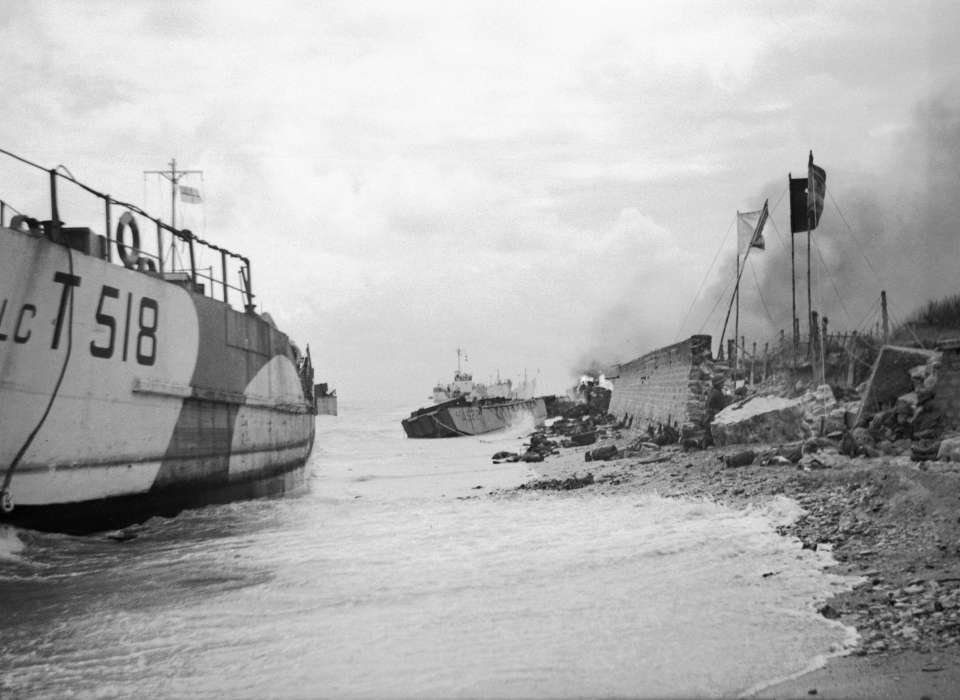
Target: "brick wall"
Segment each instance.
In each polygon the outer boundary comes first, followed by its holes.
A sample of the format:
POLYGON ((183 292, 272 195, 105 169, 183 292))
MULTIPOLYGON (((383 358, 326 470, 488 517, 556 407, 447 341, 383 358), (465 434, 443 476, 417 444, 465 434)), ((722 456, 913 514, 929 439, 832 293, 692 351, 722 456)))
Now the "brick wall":
POLYGON ((643 430, 649 425, 666 424, 679 429, 686 426, 700 427, 706 417, 705 406, 712 376, 711 339, 710 335, 696 335, 679 343, 656 350, 620 366, 619 375, 613 381, 614 387, 608 412, 620 419, 632 420, 632 428, 643 430))

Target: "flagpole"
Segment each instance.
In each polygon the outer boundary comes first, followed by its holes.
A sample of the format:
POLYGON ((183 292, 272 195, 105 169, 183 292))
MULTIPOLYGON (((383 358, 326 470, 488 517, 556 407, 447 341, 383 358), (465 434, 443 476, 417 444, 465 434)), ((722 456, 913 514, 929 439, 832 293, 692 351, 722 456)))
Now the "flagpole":
POLYGON ((735 295, 736 301, 735 322, 734 337, 737 350, 734 360, 734 369, 739 368, 740 364, 739 339, 739 293, 740 271, 739 244, 739 217, 740 213, 738 210, 736 222, 738 229, 735 241, 736 249, 736 274, 735 295))
MULTIPOLYGON (((795 261, 795 248, 793 231, 791 222, 790 230, 791 252, 791 279, 792 301, 792 316, 791 321, 793 341, 794 356, 795 358, 798 348, 798 328, 796 306, 795 261)), ((788 172, 788 193, 791 193, 791 187, 792 175, 788 172)))
POLYGON ((811 355, 813 348, 812 344, 814 335, 812 309, 811 276, 811 244, 810 217, 808 211, 807 220, 807 286, 808 308, 808 356, 811 355))
POLYGON ((817 223, 811 221, 812 217, 810 207, 811 196, 815 198, 816 184, 812 168, 813 160, 812 151, 811 149, 808 164, 807 191, 807 277, 808 315, 809 338, 808 347, 808 356, 813 357, 815 348, 813 347, 815 330, 812 311, 811 256, 811 230, 817 223))
MULTIPOLYGON (((720 338, 720 347, 722 351, 723 342, 730 317, 738 291, 740 283, 750 251, 753 246, 748 246, 744 258, 744 266, 739 266, 738 276, 736 281, 735 290, 731 297, 726 314, 725 319, 720 338)), ((735 345, 739 342, 735 337, 735 345)))

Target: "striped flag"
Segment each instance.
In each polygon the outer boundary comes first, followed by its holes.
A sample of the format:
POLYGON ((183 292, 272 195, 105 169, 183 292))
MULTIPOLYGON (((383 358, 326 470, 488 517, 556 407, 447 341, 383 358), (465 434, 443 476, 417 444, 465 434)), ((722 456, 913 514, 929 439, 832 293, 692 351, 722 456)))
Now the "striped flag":
POLYGON ((763 237, 763 230, 769 215, 768 208, 768 201, 765 201, 761 210, 750 212, 738 212, 738 250, 742 252, 751 247, 765 250, 765 241, 763 237))
POLYGON ((824 208, 826 174, 823 168, 814 165, 812 151, 811 149, 808 162, 807 215, 809 219, 809 227, 811 231, 816 228, 824 208))

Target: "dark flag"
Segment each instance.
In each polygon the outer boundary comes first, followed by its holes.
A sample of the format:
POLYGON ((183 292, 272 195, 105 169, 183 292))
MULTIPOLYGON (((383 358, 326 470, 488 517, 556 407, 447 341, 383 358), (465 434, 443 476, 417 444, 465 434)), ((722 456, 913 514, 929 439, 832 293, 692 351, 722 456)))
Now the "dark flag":
POLYGON ((813 157, 811 149, 808 164, 808 180, 807 203, 807 210, 810 221, 809 227, 811 230, 816 228, 818 224, 824 208, 825 190, 825 170, 813 164, 813 157))
POLYGON ((791 233, 803 232, 807 230, 807 178, 796 178, 789 177, 790 197, 790 209, 791 233))

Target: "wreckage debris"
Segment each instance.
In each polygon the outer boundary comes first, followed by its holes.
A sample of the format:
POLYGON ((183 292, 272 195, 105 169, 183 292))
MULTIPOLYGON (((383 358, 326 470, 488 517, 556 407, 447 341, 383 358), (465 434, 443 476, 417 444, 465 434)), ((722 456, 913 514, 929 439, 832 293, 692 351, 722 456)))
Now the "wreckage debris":
POLYGON ((756 454, 751 450, 748 450, 722 456, 721 460, 727 468, 732 468, 746 466, 753 464, 756 454))
POLYGON ((611 444, 588 451, 585 454, 585 461, 606 461, 618 458, 621 455, 616 446, 611 444))
POLYGON ((591 485, 595 483, 594 476, 589 472, 582 477, 579 477, 575 474, 569 478, 563 479, 557 479, 537 480, 525 483, 518 487, 521 490, 572 490, 582 488, 591 485))

